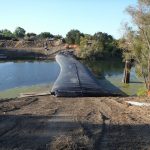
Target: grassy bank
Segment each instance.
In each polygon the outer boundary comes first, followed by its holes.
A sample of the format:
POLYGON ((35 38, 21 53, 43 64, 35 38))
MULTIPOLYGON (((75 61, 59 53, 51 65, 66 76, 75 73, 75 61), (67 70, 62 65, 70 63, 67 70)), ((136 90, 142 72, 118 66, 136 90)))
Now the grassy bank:
MULTIPOLYGON (((112 91, 116 93, 123 93, 129 96, 140 96, 145 94, 146 89, 143 82, 134 83, 126 84, 125 84, 117 80, 113 79, 112 80, 108 79, 109 83, 105 81, 101 81, 101 84, 106 88, 107 86, 108 90, 112 91), (111 83, 113 87, 110 87, 110 83, 111 83)), ((26 86, 22 87, 18 87, 2 91, 0 91, 0 98, 12 98, 19 97, 20 95, 20 93, 27 93, 34 92, 38 93, 50 91, 52 87, 52 85, 48 84, 39 84, 41 85, 26 86)))
POLYGON ((34 92, 38 92, 36 93, 41 92, 50 91, 51 87, 52 86, 47 84, 45 85, 46 84, 42 84, 40 85, 26 86, 22 87, 18 87, 2 91, 0 91, 0 99, 11 98, 19 97, 20 95, 20 93, 25 93, 34 92))
POLYGON ((47 56, 46 52, 42 49, 19 49, 7 48, 9 49, 4 48, 0 48, 0 60, 34 60, 47 59, 47 56))

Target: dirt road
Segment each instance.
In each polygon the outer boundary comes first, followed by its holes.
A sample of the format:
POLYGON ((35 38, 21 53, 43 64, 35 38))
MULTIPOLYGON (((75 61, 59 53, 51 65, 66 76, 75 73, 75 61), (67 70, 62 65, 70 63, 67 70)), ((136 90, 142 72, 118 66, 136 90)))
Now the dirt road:
POLYGON ((25 98, 18 99, 0 100, 0 150, 47 150, 52 149, 56 150, 73 149, 96 149, 94 150, 101 149, 108 149, 112 150, 121 149, 150 149, 150 106, 145 106, 141 107, 137 106, 132 106, 125 103, 126 100, 135 101, 139 101, 150 102, 150 99, 146 98, 127 97, 125 98, 114 97, 84 98, 57 98, 50 96, 45 96, 41 97, 25 98))

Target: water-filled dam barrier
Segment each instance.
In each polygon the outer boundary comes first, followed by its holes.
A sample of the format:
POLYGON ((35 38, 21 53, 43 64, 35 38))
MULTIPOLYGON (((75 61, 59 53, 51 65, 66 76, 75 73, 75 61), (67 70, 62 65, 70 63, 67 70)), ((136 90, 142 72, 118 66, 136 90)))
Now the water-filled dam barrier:
POLYGON ((60 73, 52 88, 51 93, 53 95, 60 97, 69 97, 88 96, 112 96, 112 94, 102 87, 98 81, 89 69, 77 60, 74 56, 69 53, 65 52, 62 52, 56 55, 56 60, 60 66, 60 73))

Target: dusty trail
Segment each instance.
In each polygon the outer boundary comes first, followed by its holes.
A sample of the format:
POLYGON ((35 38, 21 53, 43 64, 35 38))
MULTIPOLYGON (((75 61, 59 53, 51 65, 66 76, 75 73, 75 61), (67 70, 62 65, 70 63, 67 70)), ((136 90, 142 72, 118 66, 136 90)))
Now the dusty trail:
POLYGON ((137 107, 139 106, 132 106, 124 102, 127 100, 134 101, 139 101, 150 102, 150 99, 146 98, 126 97, 127 98, 111 97, 87 98, 57 98, 49 96, 29 98, 2 100, 0 102, 0 149, 5 150, 35 150, 58 149, 96 149, 96 150, 100 149, 104 150, 110 149, 114 150, 119 149, 150 149, 150 106, 137 107))

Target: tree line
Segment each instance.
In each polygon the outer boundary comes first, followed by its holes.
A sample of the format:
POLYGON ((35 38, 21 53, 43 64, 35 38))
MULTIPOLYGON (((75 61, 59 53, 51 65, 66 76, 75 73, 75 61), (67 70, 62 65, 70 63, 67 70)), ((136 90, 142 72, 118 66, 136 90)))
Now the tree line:
POLYGON ((60 35, 54 35, 49 32, 43 32, 37 35, 38 34, 32 33, 26 33, 25 29, 21 28, 22 27, 17 27, 13 33, 7 29, 1 30, 0 31, 0 40, 17 40, 21 39, 30 40, 47 39, 48 38, 61 39, 63 42, 68 44, 69 45, 77 45, 80 50, 78 54, 79 57, 89 59, 95 59, 105 57, 121 57, 121 50, 118 45, 118 41, 116 40, 110 35, 106 33, 98 32, 93 35, 86 34, 82 33, 78 30, 73 29, 71 30, 67 33, 65 38, 64 38, 60 35))
POLYGON ((37 35, 36 33, 26 33, 26 30, 20 27, 17 27, 14 32, 12 32, 9 30, 8 29, 0 30, 0 40, 18 40, 22 39, 29 40, 44 39, 49 38, 61 39, 63 37, 60 35, 54 35, 49 32, 41 32, 41 33, 37 35))

